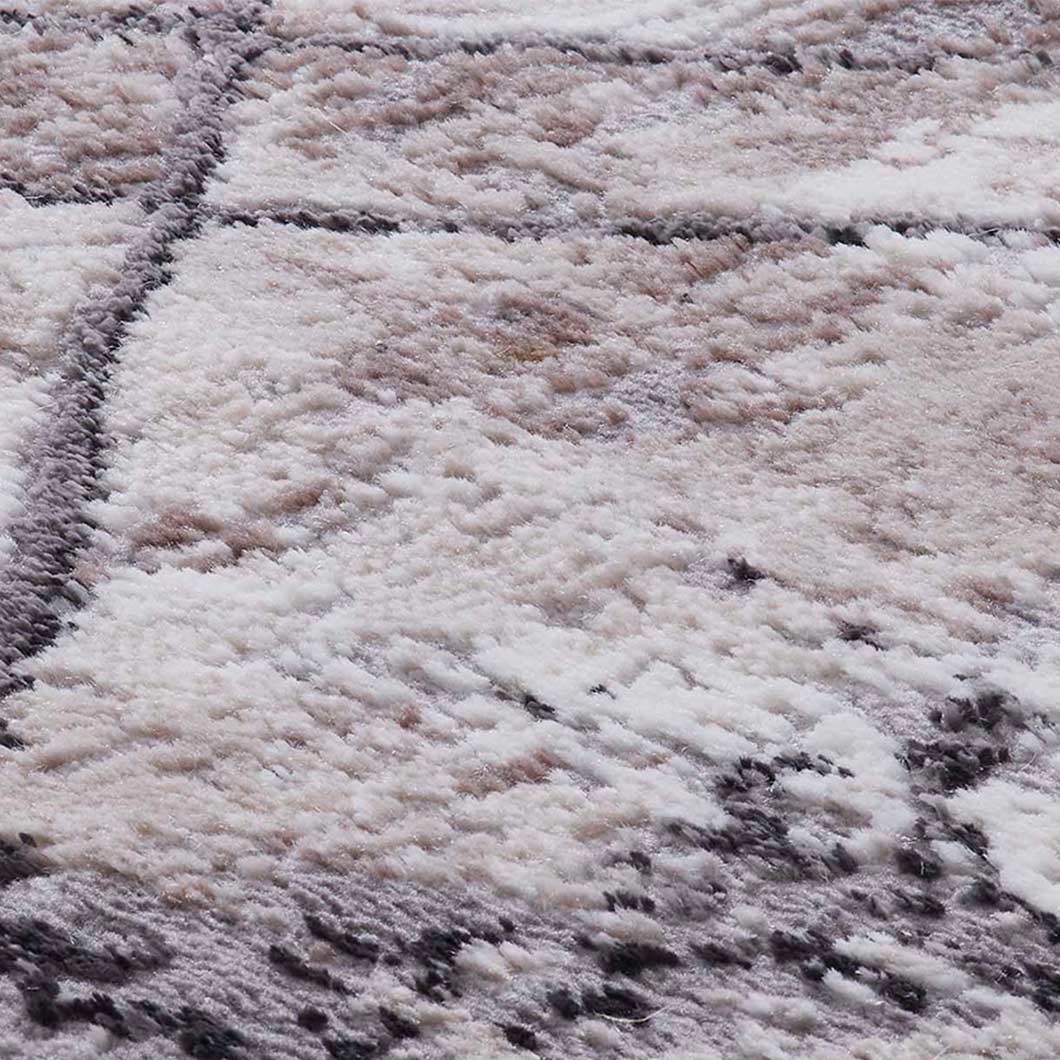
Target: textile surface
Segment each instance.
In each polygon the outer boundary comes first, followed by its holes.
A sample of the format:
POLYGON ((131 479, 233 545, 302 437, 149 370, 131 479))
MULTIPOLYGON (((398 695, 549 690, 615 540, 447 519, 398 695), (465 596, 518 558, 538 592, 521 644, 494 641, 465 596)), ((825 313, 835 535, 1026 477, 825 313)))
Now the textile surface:
POLYGON ((1060 1056, 1060 500, 1060 3, 1016 0, 310 0, 165 2, 34 0, 0 10, 0 1058, 139 1060, 491 1060, 495 1058, 1040 1058, 1060 1056))

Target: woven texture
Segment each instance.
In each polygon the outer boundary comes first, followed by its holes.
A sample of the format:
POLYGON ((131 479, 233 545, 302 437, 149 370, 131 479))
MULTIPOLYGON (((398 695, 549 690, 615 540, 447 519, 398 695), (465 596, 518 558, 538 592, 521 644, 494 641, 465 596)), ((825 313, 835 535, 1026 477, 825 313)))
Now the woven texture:
POLYGON ((34 1060, 490 1060, 513 1057, 697 1060, 1040 1058, 1060 1056, 1060 550, 1060 7, 1055 0, 565 0, 311 0, 167 2, 39 0, 0 12, 0 1057, 34 1060))

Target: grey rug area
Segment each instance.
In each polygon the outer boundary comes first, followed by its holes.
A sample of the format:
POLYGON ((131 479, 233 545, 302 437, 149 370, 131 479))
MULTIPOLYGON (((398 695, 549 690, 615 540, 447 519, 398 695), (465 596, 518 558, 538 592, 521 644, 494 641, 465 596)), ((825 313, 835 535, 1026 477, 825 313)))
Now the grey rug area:
POLYGON ((1053 0, 308 0, 167 2, 32 0, 0 6, 0 1057, 34 1060, 502 1060, 1030 1059, 1060 1056, 1060 88, 1060 6, 1053 0))

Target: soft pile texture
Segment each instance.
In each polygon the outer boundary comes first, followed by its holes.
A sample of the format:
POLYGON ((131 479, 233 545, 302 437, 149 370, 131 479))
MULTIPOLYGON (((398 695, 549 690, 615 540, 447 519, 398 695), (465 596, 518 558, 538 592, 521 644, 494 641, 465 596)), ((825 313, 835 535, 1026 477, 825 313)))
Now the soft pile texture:
POLYGON ((117 0, 35 0, 0 11, 0 1058, 137 1060, 492 1060, 496 1058, 1045 1058, 1060 1055, 1060 533, 1060 5, 1054 0, 295 0, 138 4, 117 0))

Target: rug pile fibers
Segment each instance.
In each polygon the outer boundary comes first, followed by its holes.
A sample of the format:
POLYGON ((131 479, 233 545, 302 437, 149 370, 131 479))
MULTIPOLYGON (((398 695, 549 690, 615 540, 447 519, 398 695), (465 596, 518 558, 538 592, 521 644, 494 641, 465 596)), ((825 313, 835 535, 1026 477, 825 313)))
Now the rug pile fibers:
POLYGON ((1060 1056, 1060 77, 1060 5, 1054 0, 308 0, 167 2, 25 0, 0 12, 0 1056, 20 1060, 549 1060, 911 1060, 1060 1056))

